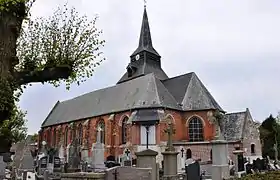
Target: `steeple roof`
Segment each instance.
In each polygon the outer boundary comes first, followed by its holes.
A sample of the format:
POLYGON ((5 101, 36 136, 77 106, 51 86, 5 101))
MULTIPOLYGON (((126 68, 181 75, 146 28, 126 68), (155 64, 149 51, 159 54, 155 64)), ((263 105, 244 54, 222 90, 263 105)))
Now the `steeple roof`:
POLYGON ((150 30, 148 19, 146 8, 146 6, 145 5, 144 10, 142 22, 142 25, 140 34, 139 43, 138 47, 131 56, 137 55, 138 53, 143 51, 147 51, 154 54, 158 56, 160 56, 157 52, 153 47, 152 42, 150 30))

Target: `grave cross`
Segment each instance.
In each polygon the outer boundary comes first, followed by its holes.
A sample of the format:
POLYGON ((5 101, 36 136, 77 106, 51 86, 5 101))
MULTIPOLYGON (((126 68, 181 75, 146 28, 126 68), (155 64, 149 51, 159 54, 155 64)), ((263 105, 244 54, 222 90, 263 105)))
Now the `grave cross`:
POLYGON ((149 139, 149 126, 144 127, 146 128, 146 149, 148 149, 149 139))
POLYGON ((127 156, 127 158, 130 152, 129 149, 126 149, 125 153, 127 156))
POLYGON ((175 150, 173 146, 172 139, 173 134, 175 134, 175 128, 174 130, 173 125, 170 121, 168 124, 168 127, 165 131, 166 134, 167 132, 168 136, 167 149, 165 150, 169 151, 173 151, 175 150))
POLYGON ((183 158, 184 153, 184 149, 182 147, 181 152, 181 157, 183 158))

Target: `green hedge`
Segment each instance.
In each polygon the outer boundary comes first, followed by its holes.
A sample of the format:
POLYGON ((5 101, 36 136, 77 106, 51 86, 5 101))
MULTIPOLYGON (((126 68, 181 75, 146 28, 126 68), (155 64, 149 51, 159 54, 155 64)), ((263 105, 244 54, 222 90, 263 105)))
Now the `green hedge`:
POLYGON ((272 172, 268 172, 264 174, 251 174, 241 178, 238 180, 280 180, 280 171, 270 171, 272 172))

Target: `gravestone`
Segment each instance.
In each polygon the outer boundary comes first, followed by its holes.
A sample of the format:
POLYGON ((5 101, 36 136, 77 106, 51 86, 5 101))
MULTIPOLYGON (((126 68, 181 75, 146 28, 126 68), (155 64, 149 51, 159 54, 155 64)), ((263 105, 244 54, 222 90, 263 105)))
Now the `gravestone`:
POLYGON ((61 159, 58 157, 54 157, 54 169, 58 169, 61 168, 61 159))
POLYGON ((244 165, 244 159, 243 154, 238 154, 237 157, 238 158, 237 161, 238 165, 237 163, 238 171, 239 172, 244 171, 245 170, 244 165))
POLYGON ((264 170, 263 169, 262 166, 262 162, 260 158, 257 158, 256 161, 256 168, 260 171, 264 170))
POLYGON ((190 164, 187 166, 186 167, 187 180, 200 180, 200 165, 198 161, 193 162, 195 163, 190 164))
POLYGON ((87 147, 83 147, 82 149, 81 156, 81 160, 84 162, 88 162, 89 161, 88 157, 89 159, 88 155, 88 151, 89 152, 87 147))
POLYGON ((122 159, 123 165, 124 166, 132 166, 132 159, 131 154, 129 150, 130 149, 126 149, 125 154, 123 156, 123 161, 122 159))
POLYGON ((48 156, 42 156, 44 157, 40 157, 38 160, 37 174, 39 175, 43 175, 45 170, 47 170, 48 158, 48 156))
POLYGON ((100 127, 97 131, 97 141, 96 143, 92 145, 92 166, 95 172, 96 171, 102 171, 106 168, 104 162, 104 154, 105 148, 104 150, 104 145, 105 144, 101 143, 101 131, 100 127))
POLYGON ((79 169, 80 167, 80 162, 81 162, 79 154, 79 142, 77 138, 75 138, 72 142, 69 149, 69 154, 68 165, 69 169, 71 169, 75 171, 79 169))
POLYGON ((68 163, 69 163, 70 151, 71 144, 68 144, 66 148, 66 158, 65 162, 68 163))
POLYGON ((5 174, 6 164, 3 160, 3 156, 0 156, 0 179, 4 179, 5 178, 5 174))
POLYGON ((58 157, 60 158, 62 164, 66 163, 65 162, 64 153, 64 148, 62 144, 59 149, 59 153, 58 157))

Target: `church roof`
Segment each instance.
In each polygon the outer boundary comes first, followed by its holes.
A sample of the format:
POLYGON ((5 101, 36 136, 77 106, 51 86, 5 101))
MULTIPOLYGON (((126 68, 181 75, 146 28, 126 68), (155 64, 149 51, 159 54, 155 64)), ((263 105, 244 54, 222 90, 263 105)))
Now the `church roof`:
POLYGON ((191 73, 176 77, 169 80, 163 81, 160 80, 155 77, 154 73, 150 73, 150 74, 110 87, 91 92, 72 99, 57 103, 41 126, 44 127, 92 117, 135 109, 156 108, 168 108, 182 111, 210 109, 217 109, 222 110, 194 73, 191 73), (181 91, 176 92, 175 89, 181 89, 181 91), (187 77, 189 77, 189 81, 186 81, 187 77), (178 99, 178 97, 183 97, 182 99, 178 99))
POLYGON ((245 126, 246 122, 250 120, 248 119, 251 118, 251 115, 248 108, 246 111, 230 113, 226 114, 224 119, 223 123, 224 135, 226 140, 231 141, 242 140, 245 126))
MULTIPOLYGON (((160 57, 153 47, 151 37, 146 9, 145 7, 140 36, 139 45, 136 51, 131 56, 132 59, 127 72, 116 85, 88 93, 69 100, 61 102, 57 102, 43 123, 42 127, 52 126, 52 125, 65 123, 77 120, 125 111, 152 108, 164 108, 182 111, 201 110, 216 109, 223 111, 222 109, 215 100, 196 75, 194 72, 175 77, 169 79, 161 67, 160 57), (138 60, 133 59, 135 54, 139 55, 138 60), (128 76, 128 72, 133 72, 132 76, 128 76)), ((150 117, 153 113, 148 113, 150 117)), ((140 120, 144 120, 142 116, 140 120)))

